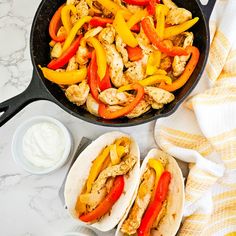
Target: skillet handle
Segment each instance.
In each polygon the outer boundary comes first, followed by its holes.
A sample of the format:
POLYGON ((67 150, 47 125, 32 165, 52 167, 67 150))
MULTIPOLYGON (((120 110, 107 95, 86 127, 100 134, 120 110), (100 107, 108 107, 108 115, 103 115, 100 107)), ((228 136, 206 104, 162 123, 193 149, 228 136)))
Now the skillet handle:
POLYGON ((2 126, 15 115, 27 105, 37 100, 49 100, 53 101, 53 97, 47 92, 40 78, 39 79, 35 72, 33 72, 32 80, 31 81, 28 87, 20 94, 5 101, 1 103, 0 104, 0 113, 3 112, 3 114, 0 114, 0 127, 2 126))
POLYGON ((210 17, 216 2, 216 0, 208 0, 208 3, 205 5, 201 4, 201 2, 202 1, 198 0, 200 5, 201 5, 201 7, 207 22, 209 21, 210 17))

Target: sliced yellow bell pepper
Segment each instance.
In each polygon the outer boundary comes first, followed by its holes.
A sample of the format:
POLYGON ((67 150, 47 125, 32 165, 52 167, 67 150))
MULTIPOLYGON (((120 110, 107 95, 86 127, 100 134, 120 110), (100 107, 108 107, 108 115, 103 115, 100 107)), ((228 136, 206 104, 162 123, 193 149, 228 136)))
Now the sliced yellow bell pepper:
POLYGON ((112 144, 114 145, 110 145, 110 157, 112 165, 115 165, 120 163, 121 159, 125 153, 125 147, 123 146, 119 146, 116 144, 112 144))
POLYGON ((71 13, 76 14, 77 11, 75 6, 72 4, 68 5, 66 5, 62 8, 61 15, 61 19, 62 23, 64 26, 66 30, 67 34, 67 36, 72 28, 72 24, 71 21, 70 12, 73 12, 71 13))
POLYGON ((135 24, 139 23, 142 19, 143 18, 147 16, 148 16, 148 12, 145 10, 140 10, 138 11, 130 17, 131 18, 127 21, 127 25, 130 30, 135 24))
POLYGON ((94 48, 96 53, 96 57, 98 68, 97 73, 101 81, 105 76, 107 68, 106 55, 106 53, 102 45, 99 41, 99 40, 94 37, 92 37, 87 40, 94 48))
POLYGON ((39 66, 42 71, 45 78, 57 84, 64 85, 69 85, 78 83, 85 79, 86 79, 87 73, 87 68, 82 68, 78 70, 72 71, 70 71, 60 72, 49 69, 48 68, 39 66))
POLYGON ((159 51, 154 51, 151 55, 150 53, 148 60, 146 70, 146 75, 152 75, 157 74, 159 66, 160 66, 161 58, 161 52, 159 51))
POLYGON ((189 29, 197 23, 199 19, 200 18, 196 17, 195 18, 178 25, 174 26, 171 26, 165 29, 164 36, 164 38, 169 38, 173 36, 175 36, 183 32, 184 32, 189 29))
POLYGON ((82 26, 86 23, 90 21, 92 17, 90 16, 85 16, 83 17, 77 21, 73 27, 70 31, 63 46, 63 52, 67 50, 70 46, 74 39, 75 39, 76 35, 82 26))
POLYGON ((125 146, 130 145, 131 142, 129 138, 127 137, 122 137, 118 139, 117 139, 115 143, 116 143, 117 146, 125 146))
POLYGON ((165 17, 167 14, 169 10, 170 9, 166 6, 162 4, 158 4, 156 7, 156 20, 157 18, 156 30, 157 34, 160 39, 163 39, 164 35, 165 27, 165 17))
POLYGON ((123 14, 123 11, 118 11, 115 17, 113 24, 115 29, 119 36, 123 39, 124 43, 131 47, 135 47, 138 46, 138 42, 137 40, 132 33, 127 24, 125 21, 123 14))
POLYGON ((96 35, 100 33, 103 28, 99 26, 95 28, 93 28, 91 29, 86 32, 80 42, 80 45, 83 47, 87 46, 86 45, 87 39, 91 37, 95 37, 96 35))
POLYGON ((116 15, 118 11, 122 10, 124 11, 124 15, 126 19, 129 19, 131 16, 132 15, 127 8, 123 7, 120 6, 113 1, 109 0, 95 0, 98 2, 105 8, 111 12, 115 15, 116 15))
POLYGON ((153 159, 149 159, 148 163, 149 167, 153 168, 155 171, 155 186, 152 196, 151 201, 152 201, 155 195, 156 190, 155 192, 155 190, 157 187, 159 180, 161 176, 164 171, 164 168, 162 164, 159 160, 153 159))
POLYGON ((140 85, 141 84, 143 86, 150 86, 164 81, 167 84, 172 84, 172 79, 169 77, 165 75, 155 75, 151 76, 145 79, 138 81, 140 85))
POLYGON ((110 148, 108 145, 102 152, 94 161, 90 170, 88 178, 86 184, 86 193, 90 193, 91 189, 92 189, 92 185, 98 176, 101 170, 103 164, 110 152, 110 148))

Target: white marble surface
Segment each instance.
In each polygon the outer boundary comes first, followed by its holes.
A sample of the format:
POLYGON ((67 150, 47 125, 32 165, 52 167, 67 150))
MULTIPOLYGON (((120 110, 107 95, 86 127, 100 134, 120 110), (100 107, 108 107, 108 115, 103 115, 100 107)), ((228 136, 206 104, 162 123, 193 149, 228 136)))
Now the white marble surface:
MULTIPOLYGON (((46 101, 40 101, 30 104, 0 129, 0 236, 55 236, 61 235, 78 224, 70 218, 64 209, 58 197, 58 190, 62 182, 67 169, 68 165, 53 174, 45 176, 34 176, 27 173, 17 166, 12 159, 11 148, 11 143, 13 134, 16 128, 26 119, 36 115, 48 115, 56 118, 64 123, 72 133, 75 144, 77 145, 82 136, 86 136, 90 138, 95 138, 103 133, 115 129, 101 127, 89 124, 71 116, 65 112, 56 105, 46 101)), ((30 61, 29 44, 29 37, 32 20, 40 0, 0 0, 0 102, 18 94, 26 88, 30 81, 32 70, 32 66, 30 61)), ((142 154, 145 154, 149 148, 154 147, 153 130, 154 122, 145 125, 129 128, 117 129, 131 134, 136 138, 140 146, 142 154)))

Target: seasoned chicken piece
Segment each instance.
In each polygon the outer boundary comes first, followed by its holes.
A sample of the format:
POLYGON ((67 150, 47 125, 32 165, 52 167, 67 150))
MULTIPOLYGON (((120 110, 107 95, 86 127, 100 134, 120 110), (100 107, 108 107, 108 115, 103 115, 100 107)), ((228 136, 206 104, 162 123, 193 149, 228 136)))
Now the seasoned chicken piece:
POLYGON ((66 71, 73 71, 78 69, 78 67, 79 67, 77 62, 76 61, 75 56, 73 56, 69 61, 67 66, 66 71))
POLYGON ((75 15, 73 14, 71 17, 71 21, 73 25, 80 19, 85 16, 88 16, 89 14, 89 7, 86 2, 85 0, 79 0, 81 1, 76 1, 76 3, 74 4, 76 7, 77 11, 75 15))
POLYGON ((88 62, 89 58, 88 59, 89 54, 89 50, 88 50, 87 46, 84 46, 80 45, 76 53, 76 62, 80 64, 78 65, 84 65, 88 62))
POLYGON ((99 105, 96 100, 95 100, 91 94, 89 94, 87 98, 86 105, 87 110, 92 114, 96 116, 99 116, 98 112, 99 106, 99 105))
POLYGON ((147 208, 151 198, 153 189, 155 182, 155 173, 153 169, 148 168, 143 175, 142 182, 141 182, 139 187, 137 196, 130 212, 127 219, 124 222, 121 228, 121 231, 126 234, 131 235, 135 234, 140 225, 142 217, 144 213, 147 208))
POLYGON ((98 1, 94 0, 93 0, 93 4, 95 7, 95 8, 99 9, 102 13, 104 17, 108 18, 112 18, 113 15, 112 12, 111 12, 104 7, 103 8, 103 4, 102 6, 98 1))
POLYGON ((51 51, 51 57, 54 58, 59 58, 61 56, 62 52, 62 46, 60 42, 57 42, 53 47, 51 51))
POLYGON ((144 88, 146 94, 153 100, 157 103, 160 104, 167 104, 173 101, 175 97, 173 94, 165 90, 155 87, 148 86, 144 88))
POLYGON ((110 74, 111 80, 114 86, 116 87, 120 87, 128 84, 128 82, 124 76, 123 71, 124 66, 123 61, 120 55, 117 51, 114 44, 103 44, 104 48, 106 52, 107 60, 107 62, 110 68, 110 74))
POLYGON ((129 59, 128 58, 128 53, 125 47, 126 47, 126 45, 123 41, 121 37, 118 35, 117 34, 115 41, 117 51, 121 54, 123 61, 124 65, 125 64, 127 63, 129 59))
POLYGON ((172 0, 162 0, 162 1, 166 7, 167 6, 169 9, 173 9, 177 8, 177 6, 172 0))
POLYGON ((144 65, 141 59, 140 61, 136 61, 136 62, 129 63, 130 65, 130 66, 125 72, 125 76, 126 78, 130 83, 135 82, 135 81, 144 79, 145 77, 146 70, 144 65))
POLYGON ((114 88, 110 88, 105 90, 100 93, 99 98, 102 102, 108 105, 122 105, 129 102, 132 98, 133 100, 133 95, 130 94, 126 92, 118 92, 118 90, 114 88))
POLYGON ((65 94, 69 101, 76 104, 77 106, 81 106, 82 105, 86 102, 89 92, 90 89, 88 85, 86 80, 84 80, 78 85, 72 85, 67 88, 65 94))
POLYGON ((130 118, 130 119, 138 117, 148 111, 151 107, 149 103, 150 102, 148 102, 144 99, 142 99, 138 104, 131 112, 126 115, 126 117, 130 118))
POLYGON ((141 28, 140 32, 137 36, 136 38, 138 42, 139 45, 143 51, 143 53, 147 55, 148 56, 155 50, 153 46, 151 45, 149 40, 144 32, 142 28, 141 28))
POLYGON ((192 13, 189 11, 183 8, 173 8, 175 9, 171 9, 168 13, 166 17, 166 22, 167 24, 176 25, 183 23, 191 19, 192 19, 192 13))
POLYGON ((79 3, 80 0, 67 0, 66 3, 66 5, 70 5, 71 4, 75 5, 79 3))
MULTIPOLYGON (((173 74, 176 77, 180 76, 183 72, 185 69, 186 64, 190 57, 190 55, 186 55, 188 56, 175 56, 172 64, 173 74)), ((185 48, 188 46, 192 46, 193 44, 194 36, 192 32, 185 32, 184 34, 186 38, 185 39, 183 45, 184 49, 185 48)))
POLYGON ((115 33, 116 35, 114 27, 111 25, 103 29, 100 33, 98 37, 99 41, 103 44, 112 44, 114 42, 115 38, 115 33))
POLYGON ((133 14, 134 14, 139 11, 143 9, 141 6, 134 5, 128 4, 126 6, 129 11, 133 14))
POLYGON ((153 109, 158 110, 163 108, 164 106, 164 104, 162 104, 158 103, 153 100, 151 100, 150 103, 153 109))
POLYGON ((104 187, 106 182, 108 178, 113 177, 115 177, 119 175, 124 175, 128 173, 134 166, 136 164, 137 160, 136 156, 132 155, 126 155, 119 164, 112 166, 109 167, 103 170, 99 175, 95 182, 93 183, 91 192, 90 194, 92 195, 100 190, 104 187))

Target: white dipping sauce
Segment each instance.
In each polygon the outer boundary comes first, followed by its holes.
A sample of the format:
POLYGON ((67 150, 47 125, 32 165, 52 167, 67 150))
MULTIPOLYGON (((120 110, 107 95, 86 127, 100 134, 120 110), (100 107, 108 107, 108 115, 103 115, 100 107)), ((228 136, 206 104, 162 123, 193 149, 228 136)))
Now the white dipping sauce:
POLYGON ((25 134, 23 138, 23 153, 25 157, 29 162, 38 167, 48 168, 53 166, 62 158, 65 148, 65 137, 61 129, 56 125, 52 123, 48 122, 41 122, 43 123, 38 123, 29 128, 25 134))

